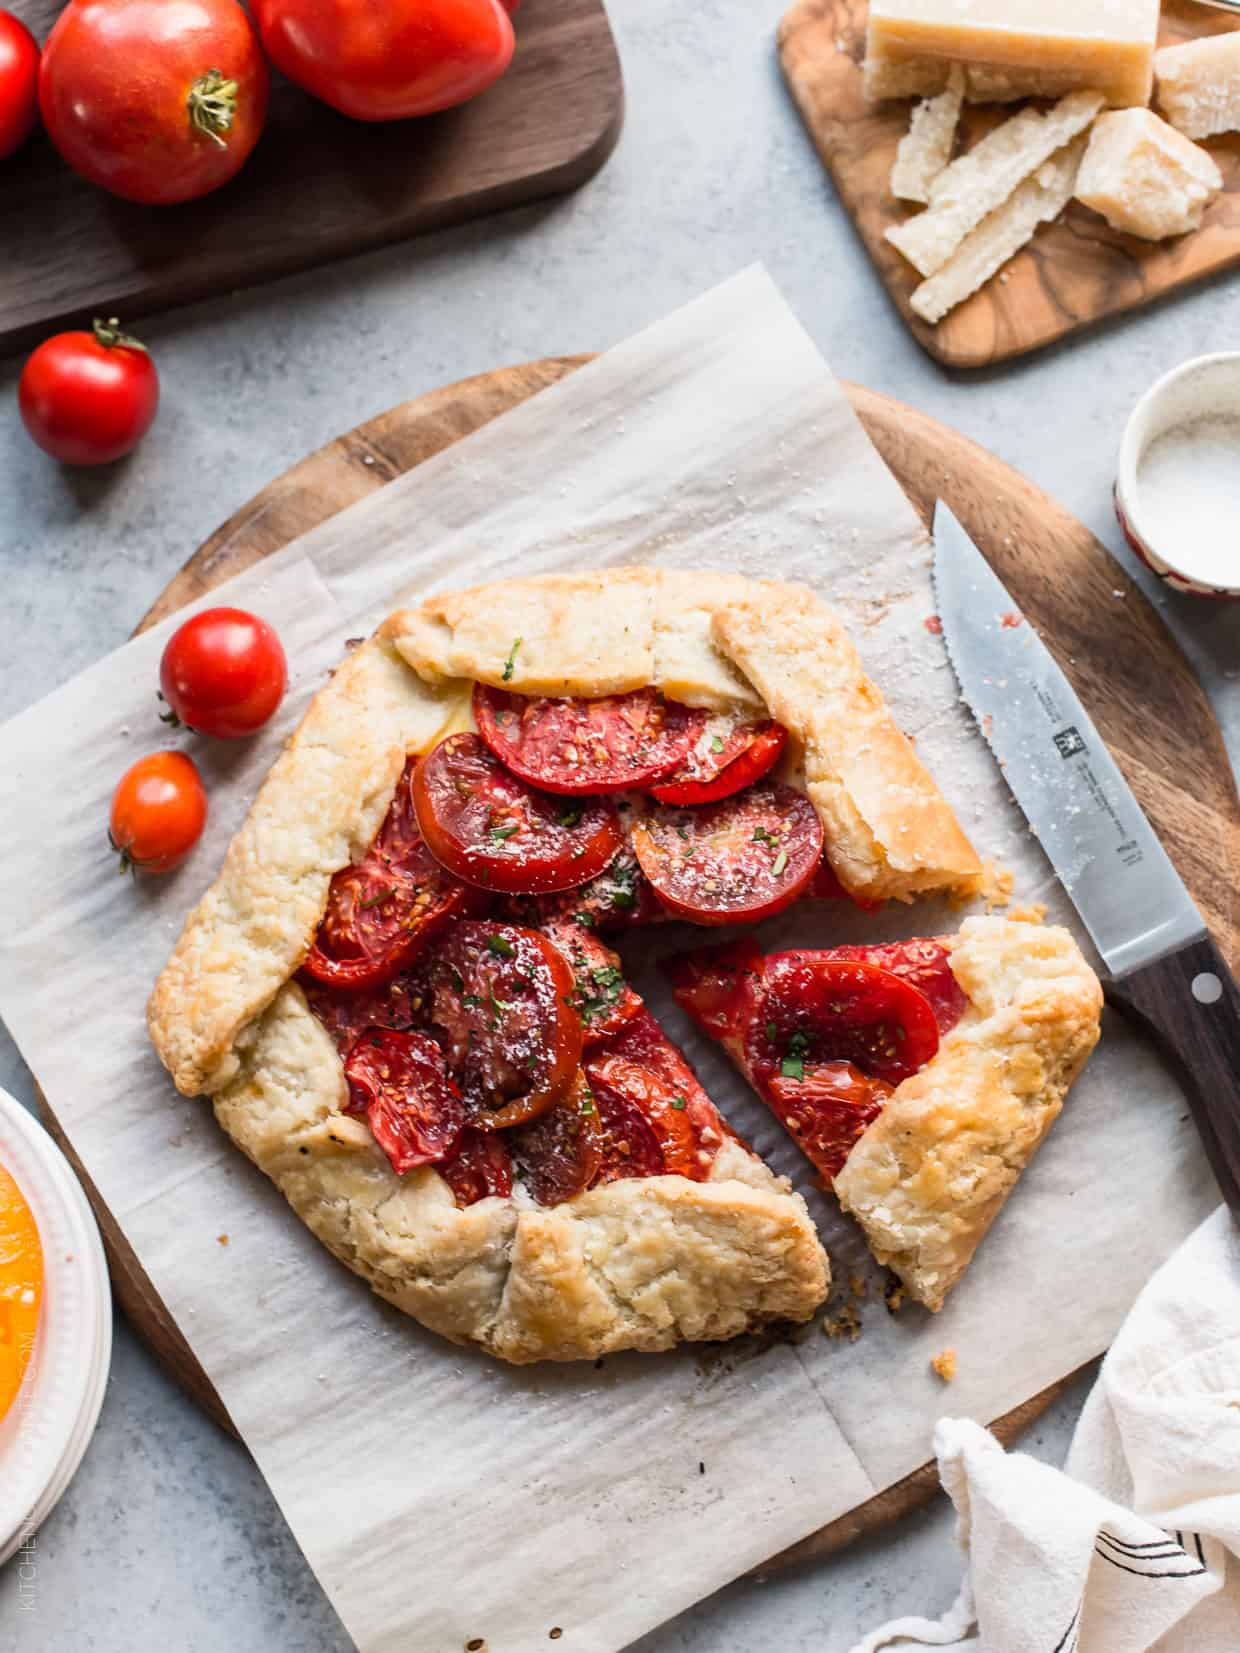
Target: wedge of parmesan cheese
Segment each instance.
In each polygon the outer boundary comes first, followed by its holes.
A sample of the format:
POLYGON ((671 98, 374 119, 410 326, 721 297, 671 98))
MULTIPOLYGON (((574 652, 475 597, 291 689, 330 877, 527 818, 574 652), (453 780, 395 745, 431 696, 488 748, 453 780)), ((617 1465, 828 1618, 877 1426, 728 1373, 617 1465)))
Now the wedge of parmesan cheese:
POLYGON ((915 313, 930 324, 937 323, 957 305, 974 293, 1031 239, 1040 225, 1057 217, 1072 197, 1087 139, 1079 135, 1017 187, 1016 191, 966 238, 953 258, 913 292, 910 302, 915 313))
POLYGON ((1114 229, 1150 240, 1160 240, 1199 228, 1205 207, 1221 190, 1224 178, 1212 156, 1146 108, 1104 113, 1094 125, 1077 180, 1076 197, 1085 205, 1102 216, 1114 229))
POLYGON ((1098 88, 1113 107, 1144 105, 1149 101, 1160 0, 870 0, 865 67, 867 92, 871 97, 928 96, 944 89, 949 63, 960 62, 966 69, 966 97, 971 101, 1007 100, 1027 96, 1060 96, 1075 89, 1098 88))
POLYGON ((1240 29, 1161 49, 1155 54, 1154 67, 1157 100, 1169 123, 1190 138, 1202 138, 1240 129, 1240 29))
POLYGON ((1101 93, 1082 90, 1069 95, 1046 114, 1028 108, 1005 122, 944 170, 931 186, 931 204, 928 210, 886 231, 886 237, 923 276, 930 276, 947 264, 970 232, 1007 201, 1019 184, 1091 124, 1105 101, 1101 93))
POLYGON ((935 97, 922 102, 913 111, 909 132, 900 140, 891 176, 891 188, 896 198, 926 204, 930 201, 930 186, 950 162, 963 99, 964 73, 958 65, 951 70, 946 90, 935 97))

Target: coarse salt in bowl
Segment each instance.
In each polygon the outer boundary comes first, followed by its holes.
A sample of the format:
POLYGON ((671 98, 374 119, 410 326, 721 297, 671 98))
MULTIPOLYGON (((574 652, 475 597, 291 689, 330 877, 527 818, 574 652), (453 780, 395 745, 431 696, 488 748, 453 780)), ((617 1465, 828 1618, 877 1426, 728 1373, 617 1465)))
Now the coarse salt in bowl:
POLYGON ((1194 358, 1161 378, 1144 396, 1131 414, 1121 445, 1115 499, 1117 517, 1130 545, 1149 567, 1178 591, 1217 598, 1240 598, 1240 352, 1194 358))
POLYGON ((94 1430, 102 1403, 111 1355, 111 1301, 106 1264, 97 1226, 77 1178, 49 1135, 13 1097, 0 1088, 0 1162, 15 1181, 37 1225, 43 1258, 43 1298, 33 1348, 19 1391, 0 1423, 0 1563, 20 1552, 17 1595, 34 1597, 38 1569, 34 1534, 59 1499, 79 1465, 94 1430))

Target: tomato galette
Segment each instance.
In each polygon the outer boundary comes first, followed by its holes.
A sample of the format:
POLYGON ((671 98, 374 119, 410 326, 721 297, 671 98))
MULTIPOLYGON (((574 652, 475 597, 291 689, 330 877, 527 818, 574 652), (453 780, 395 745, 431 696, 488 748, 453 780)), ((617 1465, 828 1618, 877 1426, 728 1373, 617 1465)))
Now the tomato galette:
MULTIPOLYGON (((803 1200, 736 1136, 625 975, 612 941, 651 922, 749 926, 798 902, 860 904, 977 892, 982 868, 951 810, 892 718, 835 615, 807 589, 735 576, 621 569, 513 581, 439 597, 395 614, 340 664, 275 765, 157 983, 148 1012, 152 1038, 180 1091, 212 1094, 218 1120, 328 1247, 385 1298, 435 1330, 511 1361, 577 1358, 731 1336, 774 1320, 807 1320, 827 1295, 828 1264, 803 1200)), ((678 1000, 729 1052, 916 1297, 937 1308, 1043 1134, 1097 1037, 1099 986, 1066 931, 975 917, 950 938, 764 955, 753 937, 687 953, 670 967, 678 1000)))

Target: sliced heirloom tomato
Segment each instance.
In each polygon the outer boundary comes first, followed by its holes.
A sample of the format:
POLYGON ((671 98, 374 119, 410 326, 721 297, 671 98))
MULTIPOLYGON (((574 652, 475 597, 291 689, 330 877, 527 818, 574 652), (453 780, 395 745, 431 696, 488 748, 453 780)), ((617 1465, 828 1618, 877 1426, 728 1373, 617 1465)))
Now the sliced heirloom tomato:
POLYGON ((511 1152, 535 1201, 542 1206, 556 1205, 585 1191, 594 1181, 603 1164, 603 1134, 594 1095, 583 1071, 579 1069, 569 1089, 552 1108, 530 1123, 516 1128, 507 1136, 511 1152))
POLYGON ((597 1180, 602 1183, 626 1177, 677 1174, 696 1181, 705 1179, 725 1133, 719 1116, 687 1063, 648 1010, 642 1009, 600 1049, 586 1053, 585 1070, 598 1107, 603 1133, 603 1162, 597 1180))
POLYGON ((572 971, 575 986, 569 1000, 581 1019, 584 1043, 587 1048, 614 1034, 642 1008, 643 1000, 625 981, 619 957, 589 929, 570 920, 553 920, 541 926, 541 933, 548 937, 563 955, 572 971))
POLYGON ((751 938, 742 938, 735 942, 664 960, 663 969, 672 986, 675 999, 701 1029, 722 1042, 739 1040, 748 1022, 755 995, 760 989, 764 958, 756 943, 751 938))
POLYGON ((602 798, 568 800, 538 792, 500 763, 476 734, 460 733, 441 741, 415 768, 412 793, 418 822, 433 854, 450 872, 476 886, 505 893, 533 894, 566 890, 585 883, 606 868, 622 845, 623 833, 614 804, 602 798))
POLYGON ((776 1074, 762 1087, 765 1100, 829 1187, 859 1138, 882 1110, 892 1091, 891 1085, 867 1077, 848 1061, 829 1061, 805 1067, 801 1080, 776 1074))
POLYGON ((660 802, 678 806, 692 806, 713 802, 734 795, 764 777, 780 759, 787 744, 787 730, 777 722, 710 718, 682 765, 666 779, 650 787, 651 795, 660 802))
POLYGON ((351 990, 378 987, 405 969, 453 917, 480 910, 479 894, 443 868, 429 850, 420 833, 412 805, 410 778, 414 760, 410 760, 377 836, 362 861, 338 871, 331 880, 326 908, 313 945, 302 966, 306 976, 325 985, 351 990))
POLYGON ((433 1040, 424 1035, 371 1028, 362 1033, 345 1060, 345 1076, 349 1086, 350 1112, 365 1112, 373 1135, 399 1176, 416 1167, 445 1160, 456 1147, 465 1121, 465 1107, 460 1094, 447 1075, 443 1053, 433 1040))
POLYGON ((484 742, 508 769, 534 787, 558 794, 587 795, 644 787, 679 768, 698 739, 708 714, 665 699, 651 687, 599 698, 530 698, 478 683, 473 698, 474 717, 484 742))
POLYGON ((698 924, 715 925, 758 920, 783 910, 798 898, 814 876, 822 852, 823 832, 816 810, 804 794, 779 783, 761 782, 735 797, 689 810, 661 804, 633 826, 633 842, 639 863, 660 901, 673 915, 698 924))
POLYGON ((969 1002, 951 970, 949 953, 944 944, 930 937, 880 944, 859 946, 845 945, 830 949, 831 958, 858 960, 876 965, 910 983, 926 996, 934 1011, 940 1035, 945 1035, 959 1022, 969 1002))
POLYGON ((537 927, 560 922, 570 922, 602 932, 637 927, 666 920, 667 914, 655 896, 639 865, 630 838, 626 837, 615 857, 601 873, 579 888, 546 896, 519 899, 514 905, 514 920, 537 927))
POLYGON ((744 1064, 759 1088, 774 1075, 801 1082, 808 1070, 824 1062, 850 1061, 867 1076, 895 1085, 919 1070, 936 1054, 940 1040, 934 1009, 926 995, 908 981, 872 963, 810 951, 790 951, 767 956, 744 1042, 744 1064))
POLYGON ((467 1124, 462 1132, 456 1149, 450 1157, 436 1164, 435 1170, 450 1186, 459 1207, 465 1207, 491 1196, 506 1197, 512 1193, 513 1175, 511 1159, 503 1136, 467 1124))
POLYGON ((430 1019, 444 1034, 448 1070, 461 1090, 472 1123, 494 1130, 525 1122, 546 1111, 567 1091, 579 1066, 582 1048, 581 1020, 569 1001, 575 988, 570 967, 552 942, 538 933, 512 925, 466 920, 452 926, 425 963, 431 998, 430 1019))
POLYGON ((424 986, 413 975, 401 974, 391 981, 355 991, 340 991, 303 974, 300 984, 311 1010, 330 1035, 342 1057, 347 1055, 360 1035, 368 1028, 402 1032, 425 1030, 427 996, 424 986))

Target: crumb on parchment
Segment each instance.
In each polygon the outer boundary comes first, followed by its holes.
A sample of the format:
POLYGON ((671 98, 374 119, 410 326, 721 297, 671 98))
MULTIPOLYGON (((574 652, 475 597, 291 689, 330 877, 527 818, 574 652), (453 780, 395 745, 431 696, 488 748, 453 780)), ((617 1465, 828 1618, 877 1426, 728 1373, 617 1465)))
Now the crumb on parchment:
POLYGON ((905 1297, 905 1288, 902 1283, 895 1279, 891 1279, 884 1288, 884 1300, 888 1313, 894 1316, 899 1312, 905 1297))
POLYGON ((222 1246, 227 1246, 231 1240, 227 1233, 222 1233, 217 1236, 217 1242, 222 1246))
POLYGON ((937 1376, 945 1383, 949 1383, 955 1379, 957 1367, 957 1356, 954 1348, 948 1348, 941 1351, 931 1359, 930 1364, 937 1376))
POLYGON ((861 1320, 856 1308, 852 1303, 845 1303, 836 1314, 825 1317, 822 1323, 823 1334, 832 1339, 846 1339, 850 1342, 856 1342, 861 1334, 861 1320))
POLYGON ((855 1300, 864 1301, 868 1294, 868 1283, 865 1277, 858 1271, 853 1271, 848 1278, 848 1289, 851 1295, 855 1300))
POLYGON ((1048 909, 1045 904, 1037 904, 1013 908, 1008 915, 1009 919, 1014 922, 1024 922, 1036 924, 1040 924, 1045 921, 1048 909))

